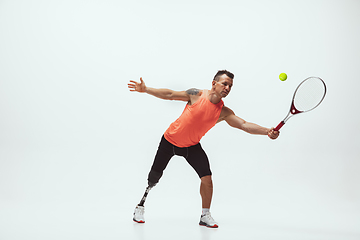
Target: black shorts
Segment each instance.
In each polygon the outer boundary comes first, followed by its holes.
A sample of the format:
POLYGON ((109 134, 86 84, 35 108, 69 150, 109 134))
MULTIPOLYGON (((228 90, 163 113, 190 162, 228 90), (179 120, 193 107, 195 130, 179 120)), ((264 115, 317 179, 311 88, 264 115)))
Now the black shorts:
POLYGON ((163 170, 165 169, 171 158, 175 155, 184 157, 187 161, 193 168, 196 172, 200 178, 208 175, 212 175, 208 158, 205 152, 199 143, 195 145, 188 147, 181 148, 174 145, 167 141, 164 136, 163 136, 159 145, 153 164, 151 170, 155 171, 162 174, 163 170))

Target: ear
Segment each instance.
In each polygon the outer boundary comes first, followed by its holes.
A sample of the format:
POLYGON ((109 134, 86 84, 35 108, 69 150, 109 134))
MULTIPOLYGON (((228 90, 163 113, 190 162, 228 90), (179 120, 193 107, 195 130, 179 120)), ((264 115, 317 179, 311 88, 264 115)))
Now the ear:
POLYGON ((215 89, 216 81, 214 79, 212 82, 212 88, 210 89, 214 90, 215 89))

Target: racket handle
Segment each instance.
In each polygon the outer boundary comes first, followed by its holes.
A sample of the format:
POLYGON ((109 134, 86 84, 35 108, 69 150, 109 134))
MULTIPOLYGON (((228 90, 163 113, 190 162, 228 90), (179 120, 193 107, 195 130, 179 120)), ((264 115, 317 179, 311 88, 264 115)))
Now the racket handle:
POLYGON ((278 125, 274 130, 275 131, 279 131, 280 129, 285 123, 284 121, 281 121, 278 125))

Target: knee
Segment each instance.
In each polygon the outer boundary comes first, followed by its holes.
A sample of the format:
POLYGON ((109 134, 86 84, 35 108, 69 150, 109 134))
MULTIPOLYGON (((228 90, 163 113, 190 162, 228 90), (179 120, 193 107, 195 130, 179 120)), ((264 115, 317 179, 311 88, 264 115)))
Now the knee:
POLYGON ((211 175, 209 175, 201 177, 201 184, 203 184, 207 186, 212 188, 213 186, 212 178, 211 175))
POLYGON ((162 176, 163 173, 161 172, 154 171, 152 168, 148 175, 148 184, 150 187, 154 187, 159 181, 162 176))

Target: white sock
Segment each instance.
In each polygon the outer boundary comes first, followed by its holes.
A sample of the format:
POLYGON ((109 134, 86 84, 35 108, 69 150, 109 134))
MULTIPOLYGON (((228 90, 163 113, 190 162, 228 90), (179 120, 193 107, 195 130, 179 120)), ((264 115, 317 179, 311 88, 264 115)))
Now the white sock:
POLYGON ((202 215, 204 215, 209 212, 209 208, 202 208, 202 215))

